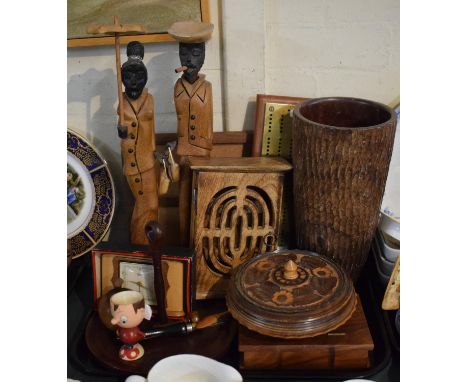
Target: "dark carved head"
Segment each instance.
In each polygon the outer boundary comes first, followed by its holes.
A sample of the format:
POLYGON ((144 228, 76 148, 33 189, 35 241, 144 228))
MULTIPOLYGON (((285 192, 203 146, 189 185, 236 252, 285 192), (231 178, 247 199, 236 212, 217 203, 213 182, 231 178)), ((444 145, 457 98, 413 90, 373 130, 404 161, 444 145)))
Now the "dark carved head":
POLYGON ((203 65, 205 57, 205 42, 199 43, 179 43, 179 54, 181 65, 187 66, 187 70, 185 70, 182 77, 190 83, 194 83, 198 78, 198 74, 200 70, 203 65))
POLYGON ((127 50, 128 59, 122 66, 122 81, 125 88, 125 92, 131 99, 137 99, 141 94, 147 82, 147 70, 142 60, 144 53, 144 48, 142 44, 136 41, 128 43, 127 50))
POLYGON ((136 56, 140 57, 142 60, 144 57, 144 47, 140 42, 136 41, 132 41, 128 43, 126 51, 127 53, 127 57, 136 56))

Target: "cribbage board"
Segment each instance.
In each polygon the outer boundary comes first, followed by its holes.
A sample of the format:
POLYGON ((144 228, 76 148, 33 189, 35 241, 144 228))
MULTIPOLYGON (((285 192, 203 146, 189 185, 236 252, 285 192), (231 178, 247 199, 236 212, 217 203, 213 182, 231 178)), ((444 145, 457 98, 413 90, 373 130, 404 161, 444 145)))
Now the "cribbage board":
MULTIPOLYGON (((264 95, 258 94, 257 99, 256 120, 253 145, 252 156, 279 156, 291 162, 292 150, 292 118, 291 113, 297 103, 303 102, 307 98, 264 95)), ((279 239, 278 243, 280 247, 294 248, 294 229, 292 215, 292 207, 288 201, 292 201, 292 177, 286 177, 284 185, 283 201, 279 229, 279 239)))

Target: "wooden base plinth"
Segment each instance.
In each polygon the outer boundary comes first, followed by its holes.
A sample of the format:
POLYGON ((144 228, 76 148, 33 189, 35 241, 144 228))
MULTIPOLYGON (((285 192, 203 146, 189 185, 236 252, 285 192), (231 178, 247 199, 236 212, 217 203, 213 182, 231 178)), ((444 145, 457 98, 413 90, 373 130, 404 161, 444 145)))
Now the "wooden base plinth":
POLYGON ((343 326, 327 334, 311 338, 295 340, 284 340, 272 337, 267 337, 251 331, 241 326, 239 330, 239 351, 242 355, 241 369, 281 369, 285 370, 308 369, 364 369, 370 367, 369 353, 373 350, 374 344, 367 323, 360 300, 359 301, 354 314, 343 326))
MULTIPOLYGON (((144 355, 140 358, 130 362, 119 358, 119 350, 122 344, 115 338, 115 332, 108 329, 103 325, 96 312, 91 317, 87 324, 85 335, 86 344, 90 352, 97 361, 108 370, 120 373, 146 375, 156 362, 164 358, 182 353, 196 354, 215 359, 222 358, 228 351, 236 333, 236 322, 232 320, 225 324, 201 330, 185 335, 171 335, 140 341, 144 349, 144 355)), ((145 329, 142 323, 139 329, 145 329)))

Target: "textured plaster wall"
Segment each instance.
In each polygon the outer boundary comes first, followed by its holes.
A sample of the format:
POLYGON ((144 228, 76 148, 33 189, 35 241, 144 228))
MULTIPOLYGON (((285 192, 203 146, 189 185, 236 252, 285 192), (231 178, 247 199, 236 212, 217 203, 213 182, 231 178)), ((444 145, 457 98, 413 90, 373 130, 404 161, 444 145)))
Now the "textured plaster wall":
POLYGON ((255 90, 260 93, 310 97, 333 96, 350 96, 366 98, 390 104, 399 94, 399 0, 287 0, 236 0, 226 0, 222 2, 223 10, 225 73, 224 80, 227 102, 225 111, 228 130, 249 129, 253 126, 255 90))
POLYGON ((291 0, 287 1, 271 0, 266 2, 266 87, 269 92, 283 92, 299 96, 324 96, 335 95, 364 97, 387 103, 399 95, 399 0, 333 0, 291 0))

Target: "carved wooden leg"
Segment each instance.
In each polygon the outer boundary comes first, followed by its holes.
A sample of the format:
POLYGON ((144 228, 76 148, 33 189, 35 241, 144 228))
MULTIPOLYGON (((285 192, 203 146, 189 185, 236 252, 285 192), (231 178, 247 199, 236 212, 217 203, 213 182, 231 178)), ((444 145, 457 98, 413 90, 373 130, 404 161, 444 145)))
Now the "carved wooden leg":
POLYGON ((135 199, 135 202, 130 224, 130 240, 132 244, 149 245, 145 232, 145 225, 152 220, 158 221, 158 190, 157 167, 155 167, 138 175, 132 176, 128 176, 127 179, 135 199), (135 182, 138 177, 141 182, 135 182))

